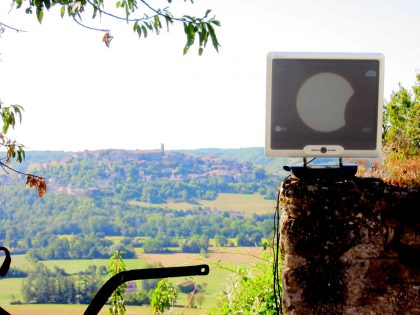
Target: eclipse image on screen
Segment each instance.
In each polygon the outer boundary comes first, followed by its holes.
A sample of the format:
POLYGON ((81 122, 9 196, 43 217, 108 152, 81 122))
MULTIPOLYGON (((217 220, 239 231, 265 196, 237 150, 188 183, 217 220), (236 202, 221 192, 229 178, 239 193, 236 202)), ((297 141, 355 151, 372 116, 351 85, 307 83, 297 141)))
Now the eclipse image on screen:
POLYGON ((267 104, 266 149, 267 155, 300 156, 335 155, 340 156, 376 156, 379 148, 382 104, 383 67, 382 62, 383 56, 379 54, 316 54, 270 53, 268 57, 267 80, 267 104))
POLYGON ((298 92, 296 102, 296 106, 298 114, 302 121, 309 127, 316 131, 325 132, 330 132, 335 131, 345 126, 345 111, 350 97, 354 94, 354 90, 348 81, 339 75, 332 73, 321 73, 313 76, 308 79, 303 83, 298 92))

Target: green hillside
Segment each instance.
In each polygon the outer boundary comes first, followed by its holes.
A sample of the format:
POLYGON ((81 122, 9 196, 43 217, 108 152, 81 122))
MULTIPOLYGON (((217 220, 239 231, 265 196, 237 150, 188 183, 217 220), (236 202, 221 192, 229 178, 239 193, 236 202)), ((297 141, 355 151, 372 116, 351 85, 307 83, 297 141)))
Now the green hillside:
POLYGON ((145 252, 166 252, 171 248, 184 252, 198 253, 207 250, 210 239, 217 239, 218 245, 236 244, 243 246, 259 244, 271 232, 272 214, 276 192, 281 177, 272 175, 250 162, 236 159, 203 155, 194 156, 178 152, 155 150, 150 151, 102 150, 67 153, 61 152, 35 153, 32 162, 22 165, 30 168, 35 173, 47 179, 47 194, 40 200, 35 191, 24 187, 19 179, 6 174, 0 175, 0 217, 4 226, 0 233, 0 242, 20 253, 29 253, 34 259, 83 259, 106 258, 112 250, 119 249, 105 237, 116 236, 125 238, 121 245, 131 257, 135 255, 133 247, 142 247, 145 252), (66 239, 61 235, 74 235, 66 239))

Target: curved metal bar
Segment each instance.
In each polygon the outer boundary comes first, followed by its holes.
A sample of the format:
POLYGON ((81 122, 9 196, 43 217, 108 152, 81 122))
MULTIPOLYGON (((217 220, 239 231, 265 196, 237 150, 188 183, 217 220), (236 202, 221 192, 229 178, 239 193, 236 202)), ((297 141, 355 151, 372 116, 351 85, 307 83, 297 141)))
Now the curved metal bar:
POLYGON ((2 308, 0 306, 0 315, 12 315, 6 311, 2 308))
POLYGON ((4 251, 6 256, 0 268, 0 276, 3 277, 6 275, 9 269, 11 262, 11 256, 9 251, 6 247, 0 246, 0 251, 4 251))
POLYGON ((135 280, 154 279, 173 277, 179 277, 199 275, 208 275, 210 270, 208 265, 202 264, 204 265, 200 265, 177 267, 157 268, 139 269, 124 271, 117 274, 110 278, 101 288, 92 300, 83 315, 97 315, 108 300, 112 293, 122 284, 126 282, 135 280))
MULTIPOLYGON (((6 275, 9 269, 11 262, 11 256, 9 251, 6 247, 0 246, 0 251, 4 251, 5 253, 5 258, 0 268, 0 276, 3 277, 6 275)), ((0 307, 0 315, 11 315, 7 311, 0 307)))

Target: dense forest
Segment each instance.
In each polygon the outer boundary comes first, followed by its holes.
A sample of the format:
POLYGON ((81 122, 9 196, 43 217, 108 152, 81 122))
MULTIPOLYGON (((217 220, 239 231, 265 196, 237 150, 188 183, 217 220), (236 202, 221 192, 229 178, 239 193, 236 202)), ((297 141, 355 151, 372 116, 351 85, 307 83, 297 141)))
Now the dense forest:
POLYGON ((272 227, 272 214, 261 215, 219 211, 202 207, 185 210, 169 210, 158 205, 166 202, 187 201, 192 203, 199 199, 215 199, 219 193, 232 193, 261 194, 273 200, 276 188, 280 178, 249 162, 241 162, 232 158, 222 158, 208 155, 194 156, 178 152, 166 152, 162 149, 151 151, 131 151, 111 150, 71 153, 50 152, 40 153, 23 167, 46 178, 49 192, 41 198, 21 184, 18 179, 5 175, 0 176, 0 218, 4 227, 0 230, 0 243, 6 245, 16 253, 26 253, 36 260, 55 259, 107 258, 115 249, 123 249, 127 252, 126 257, 134 257, 134 247, 142 247, 144 252, 166 252, 175 246, 181 252, 205 252, 209 246, 209 240, 213 239, 216 245, 225 246, 230 245, 249 246, 260 245, 263 238, 268 237, 272 227), (107 236, 122 236, 122 240, 117 246, 105 238, 107 236), (145 206, 137 205, 131 201, 145 201, 145 206))

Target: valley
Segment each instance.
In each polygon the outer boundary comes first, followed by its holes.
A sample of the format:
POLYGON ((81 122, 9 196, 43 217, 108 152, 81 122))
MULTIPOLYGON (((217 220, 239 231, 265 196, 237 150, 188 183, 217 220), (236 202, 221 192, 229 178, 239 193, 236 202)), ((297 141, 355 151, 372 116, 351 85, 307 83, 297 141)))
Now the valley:
MULTIPOLYGON (((32 158, 29 152, 27 162, 19 166, 21 170, 44 176, 47 181, 47 194, 40 199, 34 191, 19 184, 19 177, 0 175, 0 219, 4 227, 0 232, 0 243, 11 249, 13 260, 9 276, 0 280, 0 305, 10 305, 15 314, 30 314, 36 303, 43 303, 45 315, 52 306, 38 299, 34 292, 30 297, 24 287, 41 280, 42 273, 52 281, 50 298, 57 301, 63 300, 54 296, 54 286, 67 285, 78 291, 84 278, 99 286, 105 280, 110 256, 116 250, 125 253, 123 257, 128 269, 147 268, 155 266, 175 266, 206 263, 210 265, 211 272, 209 276, 190 279, 174 279, 173 282, 193 281, 201 288, 194 306, 205 311, 215 307, 219 295, 229 283, 229 275, 260 261, 263 243, 270 239, 273 212, 276 204, 275 193, 281 176, 251 162, 214 155, 198 155, 160 150, 145 151, 103 150, 80 152, 37 152, 32 158)), ((130 294, 129 304, 147 304, 154 286, 137 283, 137 293, 130 294)), ((181 292, 176 303, 190 308, 188 294, 181 292)), ((63 310, 72 314, 81 309, 67 303, 63 310)), ((65 300, 71 303, 82 301, 82 295, 76 295, 65 300)), ((84 294, 83 301, 90 299, 84 294)))

